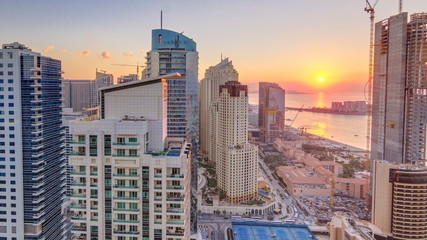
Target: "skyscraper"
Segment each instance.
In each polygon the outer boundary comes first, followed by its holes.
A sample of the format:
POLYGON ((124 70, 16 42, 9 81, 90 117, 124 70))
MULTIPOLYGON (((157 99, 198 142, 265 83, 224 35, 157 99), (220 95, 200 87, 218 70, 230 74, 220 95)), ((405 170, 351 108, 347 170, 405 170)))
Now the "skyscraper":
POLYGON ((426 74, 427 70, 427 42, 427 13, 412 14, 408 24, 408 13, 401 13, 375 24, 375 45, 372 117, 371 159, 387 160, 396 163, 404 161, 412 163, 423 162, 427 159, 426 143, 427 137, 427 94, 426 90, 427 84, 426 74))
POLYGON ((205 78, 201 80, 200 87, 200 131, 199 129, 201 150, 206 154, 209 160, 215 162, 216 142, 216 127, 215 118, 217 102, 219 97, 220 85, 222 85, 229 81, 238 81, 238 73, 234 68, 232 62, 227 57, 218 64, 207 69, 205 73, 205 78))
POLYGON ((66 191, 66 170, 65 135, 62 125, 61 118, 62 101, 61 96, 61 62, 32 51, 20 43, 15 42, 11 44, 4 44, 0 52, 0 80, 1 84, 0 105, 0 144, 0 223, 0 239, 43 239, 50 240, 63 239, 65 218, 62 209, 66 191))
POLYGON ((72 182, 72 221, 74 225, 72 232, 77 239, 124 239, 131 240, 142 239, 165 240, 189 239, 190 234, 191 162, 191 147, 184 138, 167 138, 167 86, 166 79, 179 78, 179 75, 171 74, 100 88, 100 118, 91 117, 70 122, 73 152, 70 158, 72 182))
POLYGON ((168 86, 168 136, 173 137, 184 137, 197 136, 198 126, 198 53, 196 50, 196 44, 193 40, 182 34, 170 30, 162 29, 156 29, 152 31, 152 47, 151 51, 147 53, 147 66, 146 77, 154 77, 172 73, 177 73, 181 74, 181 78, 167 80, 168 86))
POLYGON ((285 90, 280 87, 277 83, 261 82, 259 84, 259 125, 261 133, 261 140, 265 143, 272 143, 276 138, 281 136, 284 128, 285 102, 285 90))
POLYGON ((242 85, 236 81, 232 81, 220 86, 220 94, 217 107, 216 120, 217 127, 216 132, 217 139, 216 146, 216 167, 218 186, 221 190, 225 192, 227 200, 233 203, 237 203, 251 200, 257 195, 258 163, 258 151, 257 147, 248 143, 248 91, 246 85, 242 85))
POLYGON ((372 196, 372 223, 386 233, 391 233, 394 239, 427 239, 427 231, 425 227, 427 224, 427 215, 425 205, 427 202, 427 169, 418 167, 414 165, 404 164, 399 165, 390 163, 385 161, 374 161, 372 179, 373 183, 372 196))

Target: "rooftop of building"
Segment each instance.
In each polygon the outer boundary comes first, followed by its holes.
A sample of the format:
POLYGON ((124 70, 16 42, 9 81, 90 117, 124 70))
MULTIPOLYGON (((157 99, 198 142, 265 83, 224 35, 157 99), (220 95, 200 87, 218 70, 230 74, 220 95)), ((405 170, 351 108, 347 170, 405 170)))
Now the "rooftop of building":
POLYGON ((183 32, 179 33, 171 30, 163 29, 153 29, 152 32, 152 50, 172 49, 191 51, 196 51, 196 46, 197 48, 196 42, 192 39, 184 35, 183 36, 183 32))
POLYGON ((173 73, 169 74, 153 77, 143 79, 124 83, 121 83, 114 85, 107 86, 99 88, 99 91, 114 91, 137 86, 144 85, 152 84, 160 82, 163 79, 169 79, 178 78, 182 76, 178 73, 173 73))
POLYGON ((313 239, 317 239, 313 233, 310 230, 307 225, 287 224, 264 223, 254 222, 232 222, 232 229, 234 237, 234 240, 292 240, 313 239))
POLYGON ((277 172, 279 176, 285 176, 289 182, 293 183, 294 184, 302 184, 319 185, 323 185, 327 183, 322 180, 322 179, 311 172, 308 172, 305 168, 301 168, 290 166, 281 166, 277 167, 277 172))

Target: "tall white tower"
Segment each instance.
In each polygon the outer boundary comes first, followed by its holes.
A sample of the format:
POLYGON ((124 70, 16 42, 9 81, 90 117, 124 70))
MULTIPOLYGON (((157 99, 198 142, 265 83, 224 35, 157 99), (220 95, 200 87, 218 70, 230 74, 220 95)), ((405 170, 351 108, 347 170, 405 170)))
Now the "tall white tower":
POLYGON ((236 81, 230 81, 225 84, 220 86, 220 95, 218 101, 216 122, 217 126, 216 162, 218 185, 226 194, 226 197, 229 202, 236 203, 252 200, 256 196, 257 188, 258 151, 257 147, 248 143, 248 91, 246 85, 242 85, 236 81))
POLYGON ((205 78, 201 80, 200 87, 200 124, 199 122, 200 130, 199 129, 200 136, 201 150, 207 154, 209 161, 215 162, 216 143, 216 128, 215 117, 217 102, 219 97, 220 85, 222 85, 229 81, 238 81, 238 73, 234 68, 232 62, 227 57, 218 64, 207 69, 205 73, 205 78))

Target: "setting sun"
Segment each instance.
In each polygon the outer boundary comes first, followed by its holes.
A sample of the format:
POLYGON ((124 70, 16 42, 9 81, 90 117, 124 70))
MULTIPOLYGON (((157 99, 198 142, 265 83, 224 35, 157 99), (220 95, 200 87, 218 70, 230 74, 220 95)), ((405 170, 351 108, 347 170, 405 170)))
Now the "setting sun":
POLYGON ((317 80, 320 82, 324 82, 325 79, 322 77, 321 77, 317 80))

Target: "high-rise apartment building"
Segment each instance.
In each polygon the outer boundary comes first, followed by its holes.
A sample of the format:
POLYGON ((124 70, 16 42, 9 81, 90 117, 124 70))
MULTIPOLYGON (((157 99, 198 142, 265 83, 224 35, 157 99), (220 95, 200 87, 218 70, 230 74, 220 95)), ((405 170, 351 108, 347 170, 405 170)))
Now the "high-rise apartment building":
POLYGON ((285 103, 285 90, 280 87, 277 83, 261 82, 259 84, 259 124, 261 135, 261 140, 265 143, 272 143, 276 138, 280 137, 284 129, 285 103))
POLYGON ((372 196, 372 223, 386 233, 392 234, 393 239, 427 239, 427 214, 426 210, 427 198, 427 169, 418 167, 413 165, 403 164, 400 165, 378 160, 373 162, 373 174, 372 179, 373 183, 372 196))
POLYGON ((62 103, 61 92, 61 62, 32 51, 20 43, 15 42, 11 44, 4 44, 0 50, 0 175, 0 239, 12 239, 16 240, 27 239, 44 239, 49 240, 64 239, 66 218, 63 213, 63 203, 66 192, 66 168, 65 135, 62 125, 61 116, 62 103))
POLYGON ((386 160, 397 163, 402 161, 408 163, 424 162, 427 158, 427 89, 427 50, 426 46, 427 36, 427 13, 412 14, 408 23, 408 13, 401 13, 375 24, 375 46, 372 118, 371 153, 371 159, 386 160))
POLYGON ((219 97, 220 85, 222 85, 229 81, 238 81, 238 73, 234 68, 232 62, 228 58, 224 58, 221 62, 214 66, 213 66, 206 70, 204 79, 201 80, 200 85, 200 120, 199 124, 200 144, 201 149, 206 155, 210 161, 215 162, 216 144, 216 122, 215 124, 217 103, 219 97))
POLYGON ((248 142, 248 91, 246 85, 242 85, 236 81, 232 81, 220 86, 220 94, 218 100, 216 119, 217 128, 216 134, 217 138, 216 147, 216 170, 218 183, 218 187, 225 192, 227 200, 232 203, 237 203, 251 200, 257 195, 258 163, 258 148, 248 142))
POLYGON ((109 86, 114 84, 114 78, 112 74, 108 74, 104 71, 100 72, 96 71, 96 78, 95 80, 91 80, 90 93, 90 104, 91 108, 98 107, 100 102, 99 95, 99 89, 103 87, 109 86))
POLYGON ((154 77, 172 73, 177 73, 181 74, 181 78, 167 80, 168 82, 168 105, 167 109, 168 117, 168 136, 173 137, 196 137, 198 129, 198 53, 196 50, 196 42, 184 35, 170 30, 162 29, 156 29, 152 31, 152 47, 151 51, 147 53, 147 62, 146 77, 154 77))
POLYGON ((91 104, 90 99, 91 101, 91 80, 62 80, 63 91, 64 105, 65 108, 72 108, 76 112, 82 112, 84 108, 90 108, 91 104))
POLYGON ((70 122, 70 132, 73 138, 72 142, 73 152, 70 157, 71 173, 73 180, 71 187, 73 191, 71 198, 73 202, 71 207, 74 237, 78 239, 91 239, 138 240, 142 239, 167 240, 189 239, 190 235, 191 175, 191 145, 183 138, 167 138, 167 81, 180 77, 176 73, 162 76, 100 88, 100 119, 93 117, 70 122))

